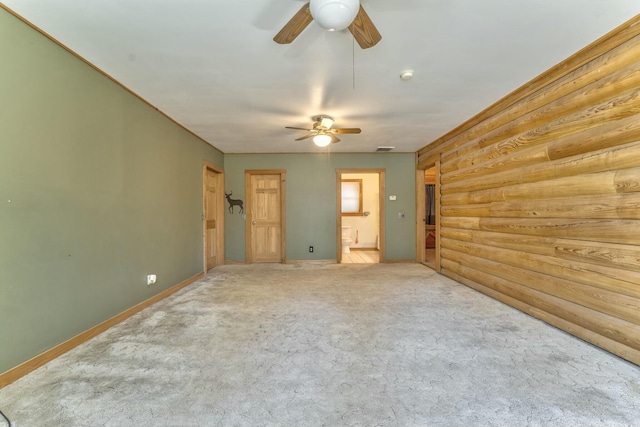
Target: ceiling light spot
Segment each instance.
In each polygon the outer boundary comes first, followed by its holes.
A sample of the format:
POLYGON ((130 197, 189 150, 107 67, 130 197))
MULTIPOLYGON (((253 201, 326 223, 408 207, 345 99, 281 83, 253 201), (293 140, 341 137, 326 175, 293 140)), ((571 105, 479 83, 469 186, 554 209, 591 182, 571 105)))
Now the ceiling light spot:
POLYGON ((408 80, 412 78, 414 74, 414 71, 412 70, 405 70, 400 74, 400 78, 403 80, 408 80))
POLYGON ((329 135, 325 134, 319 134, 313 137, 313 142, 319 147, 325 147, 329 145, 331 143, 332 139, 329 135))

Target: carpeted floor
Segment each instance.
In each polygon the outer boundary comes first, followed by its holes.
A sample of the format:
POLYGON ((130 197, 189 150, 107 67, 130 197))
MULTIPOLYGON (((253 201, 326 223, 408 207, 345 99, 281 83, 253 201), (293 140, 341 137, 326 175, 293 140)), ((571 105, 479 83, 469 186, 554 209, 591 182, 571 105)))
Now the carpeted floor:
POLYGON ((0 406, 16 427, 62 426, 495 426, 640 426, 640 368, 439 275, 419 264, 269 265, 221 266, 204 278, 1 390, 0 406))

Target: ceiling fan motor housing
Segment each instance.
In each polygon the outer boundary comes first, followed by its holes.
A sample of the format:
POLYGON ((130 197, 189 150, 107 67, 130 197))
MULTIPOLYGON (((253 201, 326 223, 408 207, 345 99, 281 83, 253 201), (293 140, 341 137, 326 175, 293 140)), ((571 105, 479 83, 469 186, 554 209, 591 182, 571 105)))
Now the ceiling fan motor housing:
POLYGON ((359 0, 310 0, 309 9, 312 16, 317 23, 322 27, 328 30, 335 31, 345 30, 353 21, 357 15, 360 7, 359 0))
POLYGON ((319 115, 313 117, 314 123, 313 128, 316 129, 316 128, 329 129, 331 128, 334 122, 333 118, 330 117, 325 115, 319 115))

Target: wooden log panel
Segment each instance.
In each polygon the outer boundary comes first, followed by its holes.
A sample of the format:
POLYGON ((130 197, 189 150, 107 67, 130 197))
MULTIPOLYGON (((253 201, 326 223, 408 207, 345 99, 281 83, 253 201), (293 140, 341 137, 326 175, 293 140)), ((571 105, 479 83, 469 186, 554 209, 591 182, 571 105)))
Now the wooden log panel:
MULTIPOLYGON (((544 163, 534 164, 516 169, 510 169, 479 177, 475 177, 448 184, 442 183, 442 194, 462 193, 469 190, 471 184, 474 191, 503 187, 516 184, 521 184, 565 177, 572 177, 576 175, 610 171, 614 168, 620 169, 640 166, 640 142, 635 138, 640 136, 640 121, 636 115, 633 118, 638 130, 638 135, 634 135, 633 141, 620 146, 609 148, 598 147, 596 151, 590 151, 565 158, 544 163)), ((625 136, 619 137, 614 137, 622 140, 625 136)), ((554 144, 549 144, 547 150, 554 144)))
POLYGON ((640 219, 640 193, 633 194, 597 195, 578 197, 571 199, 560 198, 498 202, 479 204, 443 206, 440 213, 444 216, 492 217, 537 218, 561 218, 570 217, 574 218, 621 219, 640 219))
MULTIPOLYGON (((486 205, 480 205, 483 209, 473 211, 480 216, 526 218, 567 218, 618 219, 640 219, 640 192, 630 194, 600 195, 583 196, 572 198, 559 198, 497 202, 486 205), (488 215, 481 214, 488 211, 488 215)), ((467 213, 472 211, 468 209, 467 213)))
POLYGON ((439 264, 442 273, 632 361, 640 365, 640 60, 640 18, 639 14, 619 28, 486 109, 481 113, 418 152, 417 163, 440 161, 440 172, 436 178, 439 185, 439 264))
POLYGON ((526 234, 531 236, 564 238, 609 243, 617 243, 633 245, 640 245, 640 220, 580 219, 565 218, 561 219, 554 218, 550 219, 506 218, 492 218, 442 217, 441 222, 441 227, 447 227, 489 231, 504 233, 526 234))
POLYGON ((476 243, 480 243, 488 246, 504 248, 543 255, 553 256, 556 252, 555 245, 558 239, 550 237, 549 238, 511 233, 501 233, 471 229, 448 228, 443 227, 441 231, 442 238, 446 238, 476 243))
POLYGON ((635 192, 640 191, 640 168, 631 168, 620 170, 612 170, 588 174, 571 176, 522 184, 518 184, 497 188, 474 191, 474 180, 469 180, 468 185, 469 191, 455 194, 448 193, 442 188, 442 202, 443 206, 454 204, 488 203, 505 200, 524 199, 534 200, 561 197, 570 197, 596 195, 611 195, 623 192, 635 192))
POLYGON ((635 169, 631 169, 617 170, 615 180, 616 191, 620 193, 640 192, 640 168, 636 168, 635 169))
POLYGON ((486 231, 443 228, 441 232, 441 238, 481 244, 492 248, 486 249, 490 251, 494 248, 503 248, 530 254, 542 255, 569 261, 576 261, 580 264, 595 265, 609 267, 609 276, 632 282, 640 279, 640 246, 635 245, 613 244, 559 238, 534 236, 510 233, 501 233, 486 231))
POLYGON ((443 206, 441 209, 441 214, 444 216, 471 217, 486 217, 490 216, 492 203, 486 203, 482 204, 477 204, 463 205, 443 206))
POLYGON ((545 293, 493 275, 446 259, 441 262, 445 272, 450 271, 484 285, 525 303, 571 322, 613 340, 621 343, 636 350, 640 350, 640 325, 623 320, 589 308, 545 293))
POLYGON ((581 91, 577 91, 504 125, 488 134, 472 139, 462 147, 442 155, 443 173, 461 169, 533 145, 542 144, 585 129, 589 129, 605 122, 627 118, 640 112, 640 96, 636 90, 640 83, 640 72, 634 64, 629 69, 621 70, 613 75, 595 82, 595 87, 586 87, 581 91), (594 104, 584 104, 590 93, 594 104), (561 111, 562 115, 557 114, 561 111))
POLYGON ((609 244, 601 242, 587 242, 575 240, 557 239, 554 245, 555 253, 557 257, 569 260, 573 260, 606 266, 614 266, 617 270, 617 278, 627 273, 640 276, 640 245, 629 245, 609 244))
MULTIPOLYGON (((584 285, 602 289, 608 292, 618 293, 625 296, 634 298, 637 302, 627 303, 637 306, 640 301, 640 275, 634 271, 628 271, 621 275, 616 274, 616 268, 568 260, 556 257, 533 254, 522 251, 492 247, 476 243, 459 241, 443 238, 441 244, 441 248, 471 256, 478 256, 492 262, 532 271, 534 275, 544 274, 567 282, 566 288, 570 288, 575 285, 584 289, 584 285)), ((452 255, 449 259, 456 259, 459 255, 452 255)), ((561 281, 557 281, 555 285, 560 285, 561 281)), ((586 292, 594 293, 592 289, 586 292)))
POLYGON ((606 337, 598 333, 571 322, 524 302, 469 279, 450 270, 443 270, 443 273, 449 277, 474 289, 486 295, 513 307, 578 337, 586 341, 594 344, 638 365, 640 365, 640 351, 627 346, 615 340, 606 337))
POLYGON ((476 177, 484 177, 501 172, 538 164, 581 154, 587 151, 591 152, 610 148, 634 142, 640 141, 640 123, 635 115, 619 120, 601 123, 597 128, 591 128, 580 131, 561 138, 557 138, 546 144, 530 146, 514 152, 502 154, 498 157, 493 157, 483 162, 476 161, 469 167, 443 174, 441 178, 443 184, 449 184, 476 177))
POLYGON ((517 267, 503 265, 499 262, 492 261, 466 254, 462 254, 446 249, 442 249, 449 260, 505 280, 517 283, 527 282, 527 287, 566 301, 570 301, 574 303, 620 319, 640 325, 640 301, 637 297, 633 297, 606 290, 579 284, 542 273, 517 267))
POLYGON ((513 119, 514 116, 525 114, 546 103, 544 98, 536 102, 531 102, 535 94, 556 92, 554 97, 558 98, 579 88, 581 81, 583 86, 607 74, 604 69, 608 64, 615 71, 637 61, 640 44, 636 39, 640 35, 639 18, 635 17, 604 36, 595 42, 514 91, 467 121, 418 151, 418 167, 422 169, 440 159, 442 152, 452 150, 474 137, 490 131, 513 119), (514 107, 519 103, 526 107, 519 109, 514 107), (585 67, 590 67, 594 72, 590 73, 585 67), (465 134, 472 129, 473 134, 465 134))

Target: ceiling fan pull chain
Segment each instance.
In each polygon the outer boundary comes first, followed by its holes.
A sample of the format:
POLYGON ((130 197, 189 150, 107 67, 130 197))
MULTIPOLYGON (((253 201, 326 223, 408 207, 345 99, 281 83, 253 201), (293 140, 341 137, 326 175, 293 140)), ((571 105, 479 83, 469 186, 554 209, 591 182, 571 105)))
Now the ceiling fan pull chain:
POLYGON ((355 92, 355 37, 352 37, 352 71, 353 75, 352 79, 353 89, 355 92))

